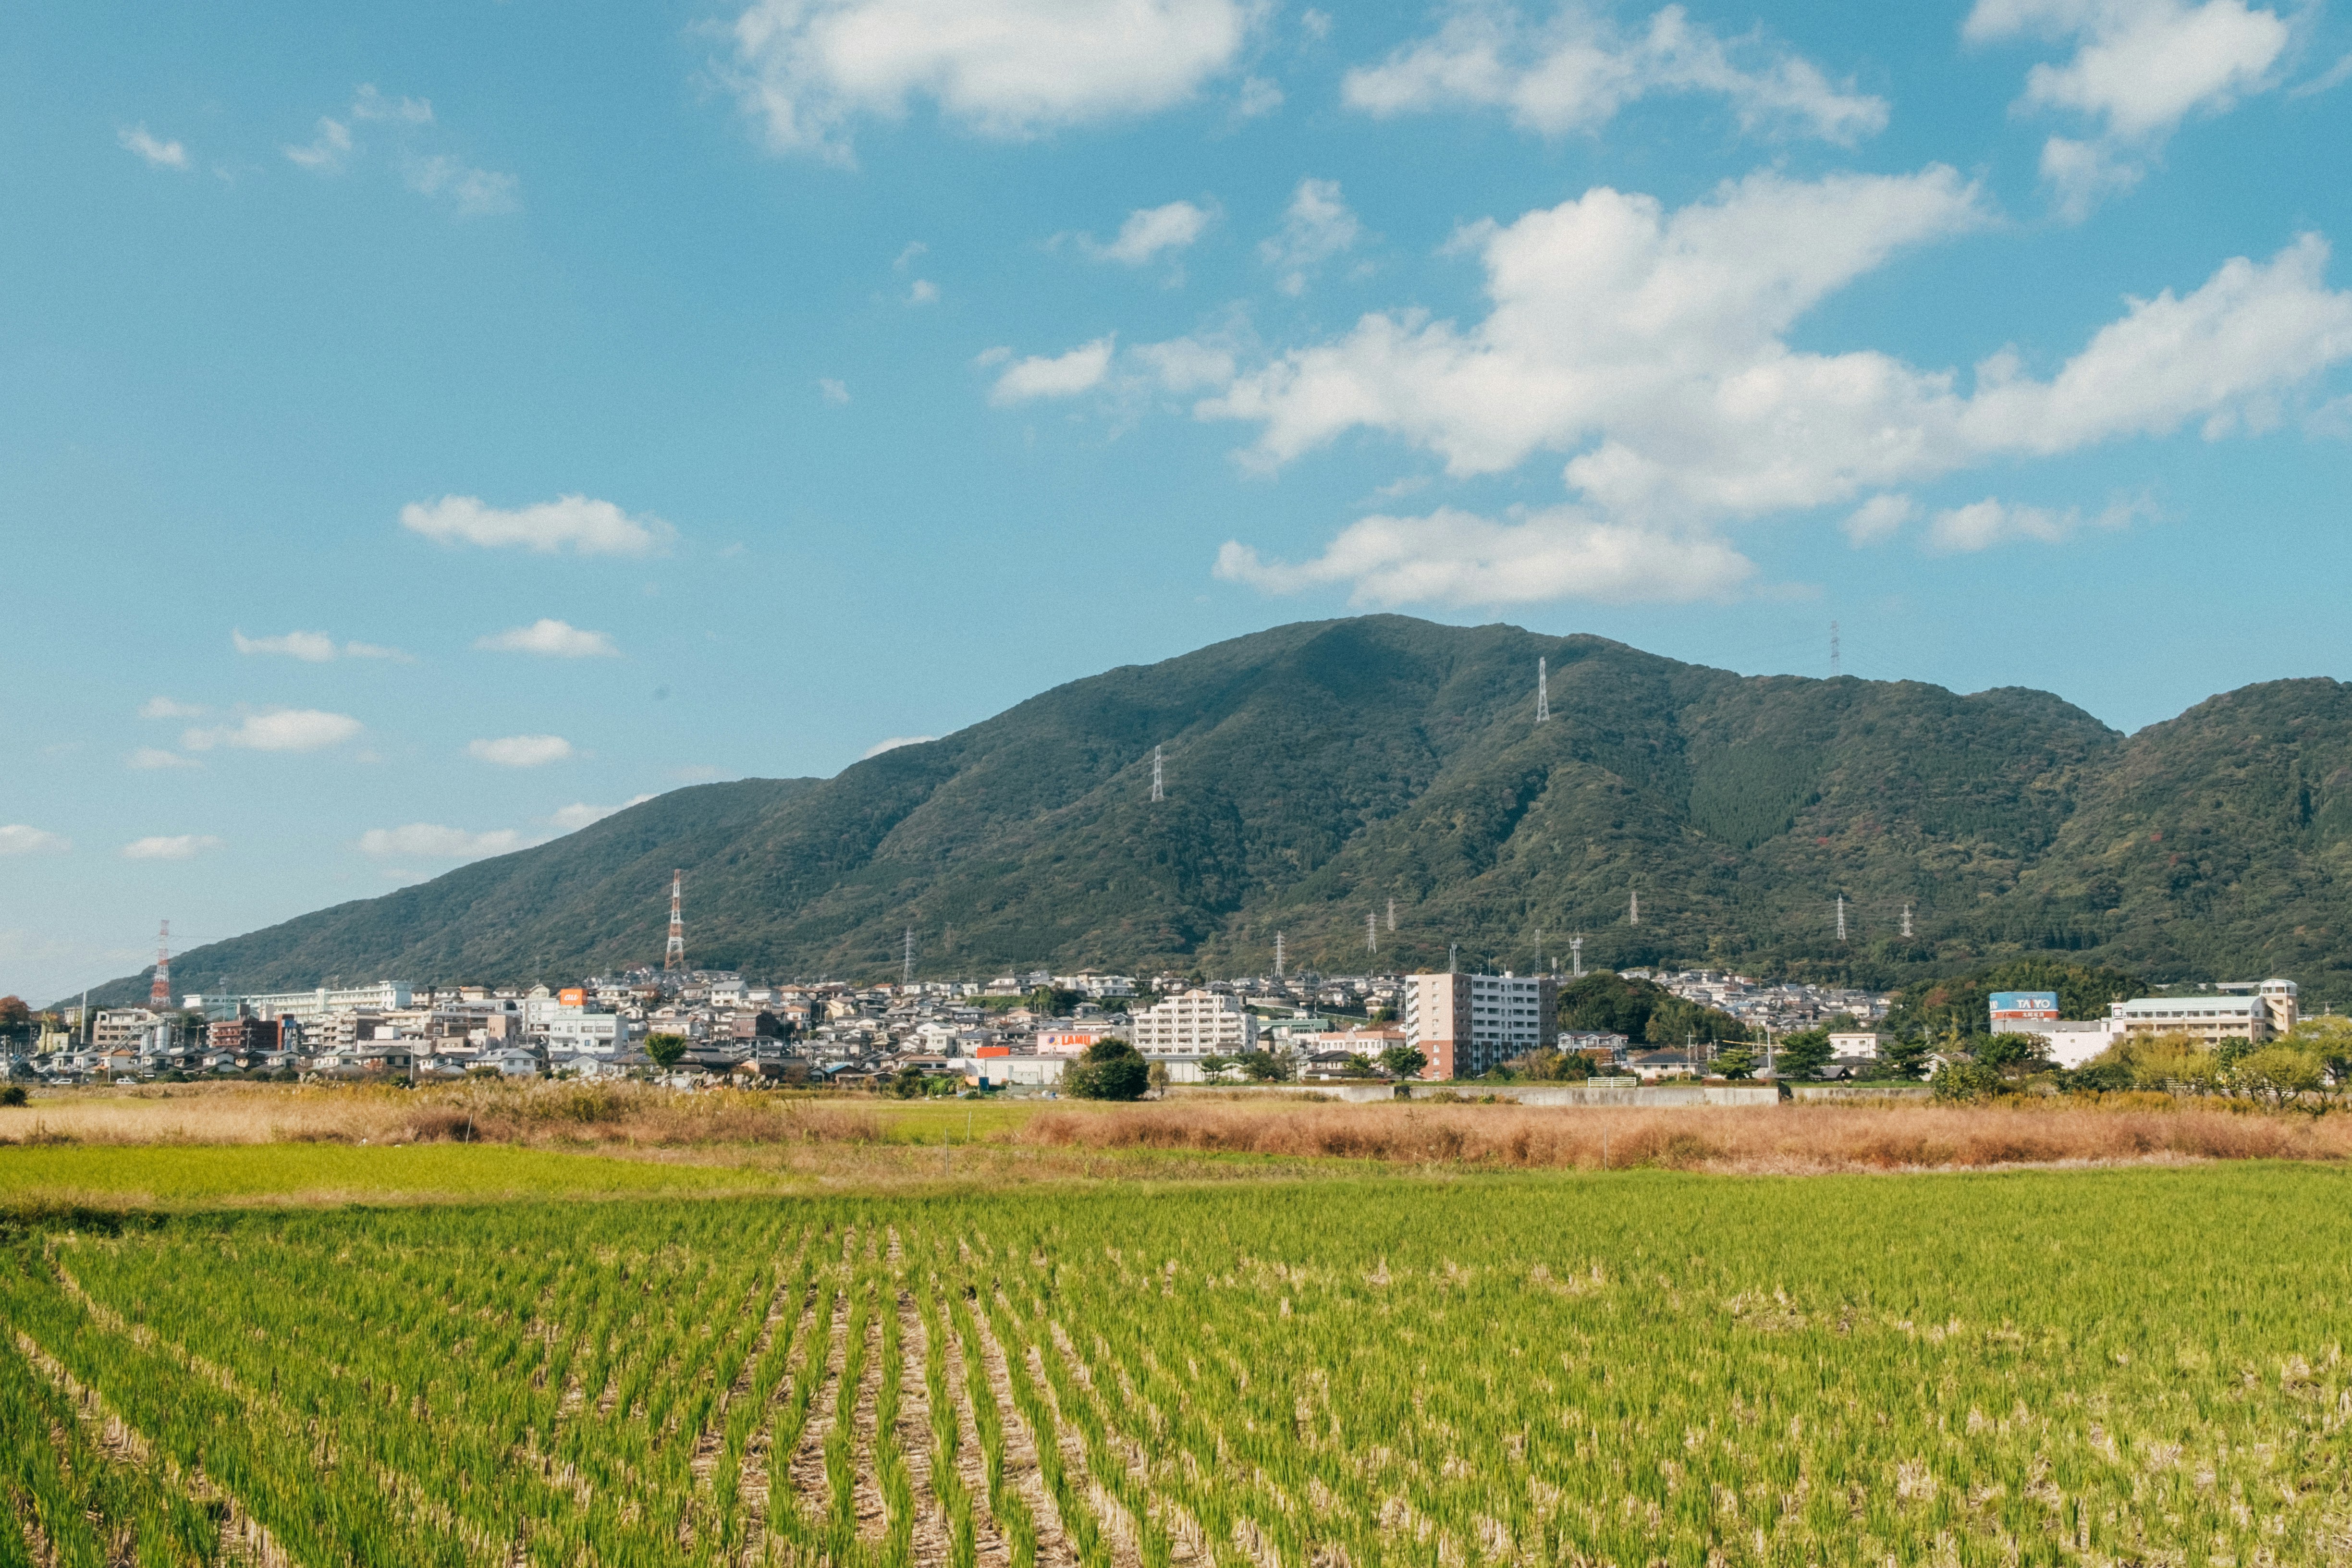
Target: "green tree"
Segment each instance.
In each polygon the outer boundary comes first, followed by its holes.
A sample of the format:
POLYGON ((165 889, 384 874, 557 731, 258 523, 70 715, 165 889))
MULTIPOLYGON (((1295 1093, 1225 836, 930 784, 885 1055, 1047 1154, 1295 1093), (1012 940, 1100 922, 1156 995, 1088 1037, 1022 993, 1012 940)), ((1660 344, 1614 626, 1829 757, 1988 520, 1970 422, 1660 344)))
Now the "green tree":
POLYGON ((688 1043, 687 1037, 676 1033, 656 1032, 648 1035, 644 1041, 644 1051, 656 1065, 666 1070, 675 1066, 685 1055, 688 1043))
POLYGON ((927 1076, 919 1068, 910 1065, 900 1069, 892 1079, 892 1089, 895 1095, 901 1099, 920 1098, 928 1092, 927 1076))
POLYGON ((1923 1035, 1881 1037, 1878 1071, 1874 1075, 1911 1081, 1916 1081, 1925 1073, 1933 1047, 1923 1035))
POLYGON ((1068 1015, 1084 997, 1080 992, 1060 988, 1049 984, 1034 987, 1024 998, 1024 1005, 1034 1013, 1042 1016, 1059 1016, 1068 1015))
POLYGON ((1832 1051, 1827 1030, 1817 1028, 1790 1034, 1780 1040, 1773 1048, 1773 1069, 1779 1079, 1803 1080, 1813 1079, 1832 1060, 1832 1051))
POLYGON ((1718 1054, 1712 1065, 1716 1073, 1727 1079, 1739 1080, 1752 1078, 1759 1064, 1759 1059, 1754 1048, 1743 1044, 1731 1047, 1718 1054))
POLYGON ((1999 1073, 2005 1081, 2014 1082, 2047 1067, 2047 1041, 2040 1036, 2014 1033, 1991 1035, 1975 1045, 1969 1053, 1974 1061, 1999 1073))
POLYGON ((2003 1093, 2008 1087, 1997 1070, 1979 1062, 1956 1058, 1940 1062, 1930 1080, 1937 1100, 1952 1103, 1973 1103, 1993 1099, 2003 1093))
POLYGON ((1236 1060, 1244 1076, 1255 1082, 1287 1082, 1294 1077, 1290 1061, 1284 1054, 1270 1049, 1244 1052, 1236 1060))
POLYGON ((1061 1090, 1075 1099, 1128 1101, 1139 1100, 1150 1086, 1150 1065, 1129 1042, 1117 1037, 1107 1037, 1090 1046, 1062 1075, 1061 1090))
POLYGON ((2282 1042, 2246 1054, 2236 1062, 2230 1077, 2233 1086, 2274 1106, 2294 1101, 2306 1094, 2320 1090, 2328 1078, 2319 1058, 2292 1044, 2282 1042))
POLYGON ((1391 1077, 1401 1079, 1414 1078, 1427 1066, 1427 1055, 1412 1046, 1401 1044, 1388 1047, 1380 1053, 1379 1063, 1391 1077))

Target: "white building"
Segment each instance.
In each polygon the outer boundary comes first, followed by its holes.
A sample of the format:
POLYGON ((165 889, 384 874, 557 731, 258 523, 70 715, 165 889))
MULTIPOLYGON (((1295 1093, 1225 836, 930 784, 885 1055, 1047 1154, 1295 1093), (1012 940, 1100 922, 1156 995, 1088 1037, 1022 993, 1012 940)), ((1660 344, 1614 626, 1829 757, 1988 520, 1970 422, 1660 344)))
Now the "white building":
POLYGON ((317 1025, 340 1013, 366 1009, 378 1012, 404 1009, 413 1005, 412 989, 404 983, 385 981, 368 986, 236 996, 208 996, 191 994, 184 1000, 191 1009, 202 1009, 209 1015, 224 1009, 231 1015, 240 1003, 255 1016, 266 1020, 291 1017, 305 1025, 317 1025))
POLYGON ((2135 999, 2111 1004, 2107 1032, 2110 1039, 2132 1036, 2188 1035, 2212 1046, 2228 1037, 2257 1044, 2292 1030, 2298 1020, 2297 985, 2294 982, 2275 978, 2259 982, 2217 984, 2213 993, 2135 999))
POLYGON ((1131 1015, 1131 1043, 1144 1056, 1181 1056, 1234 1055, 1259 1048, 1257 1019, 1233 995, 1195 989, 1182 993, 1131 1015))

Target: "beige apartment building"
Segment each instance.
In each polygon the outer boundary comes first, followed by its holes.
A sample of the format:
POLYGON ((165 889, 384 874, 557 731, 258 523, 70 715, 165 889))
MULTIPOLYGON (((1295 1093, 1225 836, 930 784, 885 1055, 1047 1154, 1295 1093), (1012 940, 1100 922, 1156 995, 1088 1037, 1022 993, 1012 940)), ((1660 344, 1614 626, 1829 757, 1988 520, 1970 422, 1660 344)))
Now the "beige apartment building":
POLYGON ((1406 977, 1403 1022, 1410 1042, 1428 1058, 1421 1076, 1433 1079, 1475 1077, 1555 1039, 1558 983, 1549 977, 1518 977, 1507 972, 1500 976, 1454 972, 1415 974, 1406 977))
POLYGON ((2140 998, 2111 1004, 2106 1035, 2112 1039, 2134 1036, 2186 1035, 2213 1046, 2231 1037, 2258 1044, 2292 1030, 2298 1020, 2297 984, 2291 981, 2274 978, 2260 982, 2223 983, 2210 994, 2140 998))

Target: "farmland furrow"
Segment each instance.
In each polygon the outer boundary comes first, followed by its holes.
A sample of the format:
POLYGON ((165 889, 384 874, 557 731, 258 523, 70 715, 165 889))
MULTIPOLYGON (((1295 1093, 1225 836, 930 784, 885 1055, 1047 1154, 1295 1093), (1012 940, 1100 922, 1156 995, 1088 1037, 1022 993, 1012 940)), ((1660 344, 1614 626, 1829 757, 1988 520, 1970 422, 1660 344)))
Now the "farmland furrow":
POLYGON ((847 1356, 851 1296, 845 1285, 835 1294, 828 1333, 826 1359, 810 1415, 786 1466, 788 1484, 803 1516, 821 1521, 829 1510, 830 1489, 825 1468, 825 1444, 838 1420, 842 1374, 847 1356))
POLYGON ((877 1415, 884 1366, 882 1314, 877 1310, 866 1321, 860 1373, 851 1420, 852 1509, 859 1541, 877 1545, 888 1531, 889 1510, 880 1484, 881 1438, 877 1415))
POLYGON ((948 1563, 951 1543, 944 1506, 933 1484, 932 1417, 929 1388, 924 1374, 930 1350, 927 1328, 911 1293, 900 1287, 897 1294, 901 1349, 900 1411, 894 1437, 905 1458, 912 1498, 912 1561, 924 1568, 948 1563))
POLYGON ((1034 1436, 1017 1407, 1004 1350, 996 1336, 982 1303, 976 1297, 971 1302, 971 1316, 986 1376, 1005 1433, 1005 1482, 1018 1492, 1036 1522, 1036 1560, 1042 1568, 1059 1568, 1080 1561, 1040 1465, 1034 1436))
POLYGON ((217 1550, 224 1557, 247 1559, 265 1568, 292 1568, 292 1559, 280 1549, 268 1529, 253 1518, 241 1501, 205 1476, 186 1473, 170 1455, 161 1453, 119 1415, 95 1390, 88 1387, 21 1329, 15 1335, 18 1348, 34 1370, 64 1394, 78 1418, 104 1453, 120 1463, 160 1473, 168 1485, 201 1503, 222 1503, 217 1550))
POLYGON ((975 1500, 973 1518, 976 1568, 1007 1568, 1011 1561, 1011 1549, 996 1518, 997 1500, 991 1496, 982 1438, 973 1405, 963 1345, 951 1319, 943 1313, 944 1373, 955 1414, 958 1436, 958 1472, 966 1495, 975 1500))
POLYGON ((754 1563, 765 1552, 772 1480, 771 1470, 779 1406, 793 1395, 805 1370, 821 1289, 816 1281, 805 1284, 805 1300, 794 1330, 784 1374, 776 1384, 746 1450, 740 1488, 744 1509, 742 1563, 754 1563))

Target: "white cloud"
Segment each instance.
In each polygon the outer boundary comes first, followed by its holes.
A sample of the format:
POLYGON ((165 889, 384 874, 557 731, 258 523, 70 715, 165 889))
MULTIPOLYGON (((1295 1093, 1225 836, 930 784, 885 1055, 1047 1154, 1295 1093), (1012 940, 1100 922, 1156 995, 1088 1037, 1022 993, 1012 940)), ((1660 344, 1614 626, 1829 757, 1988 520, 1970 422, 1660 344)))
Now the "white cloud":
POLYGON ((845 405, 850 401, 850 395, 844 382, 835 378, 820 378, 818 384, 823 400, 829 405, 845 405))
POLYGON ((558 808, 548 819, 551 826, 565 833, 575 831, 630 807, 656 798, 653 794, 641 794, 618 805, 598 805, 583 803, 577 803, 558 808))
POLYGON ((238 724, 191 729, 184 732, 181 742, 189 751, 205 751, 223 746, 269 752, 309 752, 339 744, 358 735, 364 727, 351 716, 313 710, 272 710, 247 716, 238 724))
POLYGON ((1286 293, 1295 296, 1303 293, 1314 268, 1351 247, 1360 236, 1360 226, 1343 200, 1339 181, 1303 178, 1296 189, 1281 232, 1260 244, 1261 258, 1282 272, 1278 286, 1286 293))
POLYGON ((527 626, 512 628, 478 638, 474 647, 482 650, 523 653, 562 658, 617 657, 618 651, 606 633, 579 629, 559 619, 542 618, 527 626))
POLYGON ((1178 200, 1155 208, 1133 210, 1124 221, 1116 237, 1106 246, 1083 236, 1078 244, 1094 258, 1132 266, 1145 265, 1165 251, 1185 248, 1199 239, 1212 222, 1213 213, 1188 201, 1178 200))
POLYGON ((1188 337, 1158 343, 1140 345, 1130 351, 1130 361, 1139 363, 1150 377, 1167 392, 1181 395, 1206 388, 1225 386, 1234 379, 1236 365, 1235 353, 1221 344, 1188 337))
POLYGON ((232 642, 236 651, 245 655, 261 654, 285 656, 310 662, 331 661, 336 656, 337 650, 333 638, 326 634, 297 630, 281 636, 249 638, 238 629, 232 632, 232 642))
POLYGON ((2290 89, 2288 95, 2292 99, 2300 99, 2326 92, 2352 79, 2352 53, 2341 58, 2326 72, 2290 89))
POLYGON ((452 156, 443 154, 409 158, 403 164, 403 179, 409 188, 429 197, 446 197, 462 216, 496 216, 518 209, 519 177, 473 167, 452 156))
POLYGON ((2060 543, 2085 526, 2113 531, 2126 526, 2135 515, 2134 508, 2118 505, 2086 520, 2077 508, 2059 510, 2010 503, 1990 499, 1937 513, 1929 527, 1929 548, 1941 552, 1971 552, 2019 541, 2060 543))
POLYGON ((1267 78, 1250 76, 1242 83, 1234 106, 1234 117, 1243 120, 1254 119, 1276 112, 1285 101, 1285 95, 1277 83, 1267 78))
MULTIPOLYGON (((1056 356, 1032 356, 1012 364, 999 375, 988 396, 991 404, 1002 406, 1036 398, 1075 395, 1098 386, 1108 375, 1115 338, 1108 335, 1056 356)), ((1009 351, 990 351, 997 361, 1009 356, 1009 351)))
POLYGON ((357 88, 350 116, 356 121, 418 124, 434 123, 435 116, 429 100, 403 97, 395 99, 384 96, 372 84, 362 84, 357 88))
POLYGON ((184 171, 190 167, 190 160, 184 145, 177 140, 162 140, 151 134, 143 123, 118 128, 118 142, 121 147, 140 157, 151 166, 184 171))
POLYGON ((194 760, 166 749, 152 747, 142 747, 132 750, 127 759, 127 765, 135 770, 151 771, 200 768, 203 764, 194 760))
POLYGON ((904 271, 929 251, 929 247, 927 243, 918 240, 908 242, 895 259, 893 265, 894 270, 904 271))
MULTIPOLYGON (((2167 436, 2194 423, 2208 438, 2282 421, 2286 398, 2352 353, 2352 294, 2326 287, 2326 244, 2307 235, 2266 261, 2230 259, 2192 292, 2135 300, 2044 380, 2006 350, 1976 365, 1971 386, 1955 371, 1918 369, 1869 349, 1826 354, 1791 350, 1786 334, 1811 307, 1906 247, 1958 233, 1984 221, 1976 191, 1946 168, 1904 176, 1835 175, 1802 183, 1760 174, 1679 211, 1604 188, 1507 225, 1475 225, 1458 241, 1483 259, 1491 310, 1468 327, 1414 312, 1370 313, 1342 335, 1244 371, 1195 413, 1259 425, 1250 460, 1269 469, 1352 430, 1380 430, 1439 455, 1455 476, 1507 472, 1543 451, 1565 454, 1564 480, 1594 518, 1678 538, 1706 538, 1734 521, 1862 501, 1993 460, 2053 456, 2118 437, 2167 436)), ((1864 536, 1893 514, 1874 502, 1858 522, 1864 536)), ((1973 536, 1967 522, 1946 527, 1947 540, 1973 536)), ((2032 519, 2002 525, 2031 538, 2032 519)))
POLYGON ((21 824, 0 825, 0 855, 43 853, 61 853, 70 848, 69 841, 58 835, 21 824))
POLYGON ((473 496, 448 495, 430 503, 409 503, 400 512, 403 527, 444 543, 466 542, 488 547, 520 545, 545 554, 567 549, 582 554, 646 555, 665 548, 676 533, 669 524, 651 515, 633 517, 611 502, 574 494, 512 510, 491 507, 473 496))
POLYGON ((358 842, 358 848, 371 857, 410 857, 427 859, 467 860, 508 853, 525 846, 522 834, 513 829, 472 832, 439 825, 417 823, 396 827, 366 830, 358 842))
POLYGON ((910 306, 936 303, 940 296, 937 285, 927 279, 917 279, 911 284, 905 303, 910 306))
POLYGON ((153 720, 204 717, 210 710, 201 704, 184 704, 161 695, 149 699, 139 710, 139 717, 153 720))
POLYGON ((1918 515, 1918 507, 1910 496, 1900 494, 1882 494, 1870 499, 1850 515, 1842 525, 1850 542, 1856 547, 1880 542, 1892 537, 1918 515))
POLYGON ((930 735, 892 737, 878 742, 863 752, 860 760, 867 760, 902 747, 927 743, 938 738, 930 735))
POLYGON ((1981 43, 2030 36, 2072 43, 2075 51, 2063 64, 2038 63, 2031 69, 2018 110, 2049 110, 2078 114, 2098 129, 2091 141, 2053 136, 2044 146, 2041 171, 2071 216, 2082 217, 2100 198, 2136 184, 2164 142, 2188 115, 2225 113, 2242 96, 2270 90, 2293 34, 2289 24, 2273 12, 2231 0, 1978 0, 1963 28, 1969 41, 1981 43))
POLYGON ((531 734, 492 739, 477 739, 468 743, 467 753, 477 760, 509 768, 535 767, 572 758, 575 751, 565 738, 549 734, 531 734))
POLYGON ((340 173, 355 145, 347 124, 328 117, 321 117, 318 122, 318 136, 305 146, 286 145, 281 149, 287 158, 300 167, 322 173, 340 173))
POLYGON ((1847 144, 1884 128, 1889 112, 1884 100, 1832 84, 1818 67, 1755 36, 1727 43, 1675 5, 1657 11, 1641 32, 1624 30, 1578 0, 1567 0, 1548 24, 1533 25, 1516 8, 1488 0, 1457 4, 1435 35, 1396 49, 1381 65, 1351 70, 1343 80, 1343 100, 1356 109, 1381 116, 1457 107, 1500 107, 1521 127, 1545 134, 1597 130, 1635 100, 1657 93, 1701 93, 1725 98, 1748 132, 1789 132, 1847 144))
POLYGON ((397 647, 350 640, 343 647, 341 652, 345 658, 409 663, 415 663, 415 657, 397 647))
POLYGON ((129 859, 182 860, 190 859, 203 851, 219 847, 223 842, 219 837, 209 835, 181 835, 142 837, 125 845, 120 852, 122 858, 129 859))
POLYGON ((992 135, 1020 138, 1062 126, 1157 111, 1181 102, 1234 63, 1260 10, 1250 0, 755 0, 732 24, 733 58, 720 68, 775 152, 808 153, 846 163, 852 122, 865 117, 900 118, 915 97, 931 100, 944 118, 992 135))
POLYGON ((1502 522, 1447 506, 1422 517, 1368 516, 1340 532, 1318 559, 1297 564, 1264 562, 1251 547, 1229 541, 1218 554, 1215 575, 1279 595, 1321 586, 1346 585, 1359 606, 1431 603, 1454 607, 1502 605, 1573 598, 1619 602, 1677 602, 1729 597, 1754 574, 1753 563, 1718 538, 1657 531, 1598 520, 1578 508, 1559 507, 1520 514, 1502 522))

